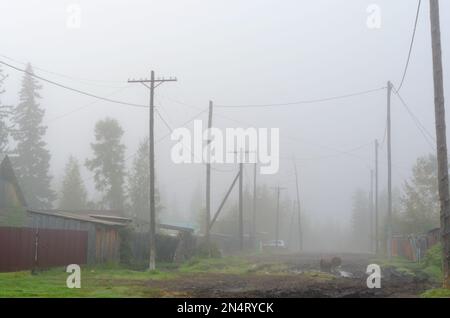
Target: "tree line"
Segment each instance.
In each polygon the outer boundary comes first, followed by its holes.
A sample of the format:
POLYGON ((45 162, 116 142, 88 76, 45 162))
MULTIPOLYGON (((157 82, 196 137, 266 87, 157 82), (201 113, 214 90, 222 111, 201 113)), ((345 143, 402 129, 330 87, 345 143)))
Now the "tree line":
MULTIPOLYGON (((51 155, 47 144, 44 139, 47 129, 43 121, 45 113, 44 107, 40 104, 42 87, 33 76, 33 67, 28 63, 21 84, 17 105, 7 105, 2 102, 2 95, 5 91, 4 84, 7 76, 0 67, 0 153, 11 154, 11 158, 20 185, 26 198, 28 207, 35 209, 51 209, 55 207, 66 210, 99 209, 105 209, 129 211, 130 216, 148 223, 149 215, 149 205, 148 200, 149 190, 148 137, 142 140, 134 157, 131 169, 127 170, 125 163, 125 153, 126 147, 122 141, 124 132, 118 121, 112 118, 106 118, 97 122, 94 129, 95 141, 90 145, 93 152, 93 156, 84 160, 84 166, 92 173, 96 190, 101 194, 100 200, 94 201, 89 199, 88 192, 80 171, 81 165, 80 160, 71 154, 66 165, 59 195, 51 187, 50 163, 51 155)), ((159 191, 156 196, 158 210, 162 209, 160 202, 159 191)))
MULTIPOLYGON (((435 155, 430 154, 418 158, 413 166, 411 176, 409 180, 405 180, 401 188, 393 188, 393 207, 392 222, 393 234, 404 235, 425 233, 430 230, 439 227, 440 217, 438 189, 437 164, 437 159, 435 155)), ((362 189, 357 189, 352 198, 352 223, 353 237, 358 239, 358 246, 362 249, 369 247, 370 219, 370 214, 371 204, 368 193, 362 189)), ((387 227, 387 195, 386 191, 382 191, 379 196, 379 225, 378 232, 381 239, 385 238, 387 227)))

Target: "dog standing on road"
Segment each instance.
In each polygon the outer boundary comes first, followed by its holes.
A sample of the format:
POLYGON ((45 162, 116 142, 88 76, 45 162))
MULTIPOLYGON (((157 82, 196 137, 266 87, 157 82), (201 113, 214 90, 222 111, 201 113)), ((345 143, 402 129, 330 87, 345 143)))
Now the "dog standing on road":
POLYGON ((338 257, 334 257, 330 259, 323 259, 323 257, 320 261, 320 270, 324 272, 328 272, 331 273, 335 271, 342 263, 341 258, 338 257))

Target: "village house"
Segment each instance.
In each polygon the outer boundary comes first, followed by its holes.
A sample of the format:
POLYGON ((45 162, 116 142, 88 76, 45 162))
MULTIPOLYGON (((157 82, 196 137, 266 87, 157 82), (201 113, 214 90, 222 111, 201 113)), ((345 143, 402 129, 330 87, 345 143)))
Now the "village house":
POLYGON ((77 211, 55 210, 40 210, 28 207, 25 198, 15 174, 10 159, 6 156, 2 156, 0 166, 0 227, 11 227, 40 229, 71 230, 86 231, 88 236, 87 245, 87 263, 94 263, 113 262, 119 260, 120 237, 119 232, 129 224, 131 220, 123 216, 123 212, 119 211, 89 210, 77 211))

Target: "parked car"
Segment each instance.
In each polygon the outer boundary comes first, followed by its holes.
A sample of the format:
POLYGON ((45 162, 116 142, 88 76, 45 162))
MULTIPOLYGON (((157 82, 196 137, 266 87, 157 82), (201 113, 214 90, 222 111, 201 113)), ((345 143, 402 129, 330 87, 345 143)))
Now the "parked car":
POLYGON ((286 247, 286 245, 284 241, 282 240, 271 240, 262 244, 262 248, 274 248, 285 249, 286 247))

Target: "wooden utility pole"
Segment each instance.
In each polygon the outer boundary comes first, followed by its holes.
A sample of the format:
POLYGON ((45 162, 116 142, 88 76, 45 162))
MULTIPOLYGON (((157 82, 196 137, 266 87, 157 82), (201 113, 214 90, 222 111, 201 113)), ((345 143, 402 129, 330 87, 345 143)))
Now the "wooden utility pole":
POLYGON ((392 242, 391 244, 392 238, 392 177, 391 146, 391 101, 392 85, 389 80, 387 83, 387 162, 388 168, 387 166, 388 174, 387 179, 388 185, 388 198, 387 221, 387 238, 386 236, 387 252, 388 258, 392 258, 392 242))
POLYGON ((244 249, 244 234, 243 213, 243 164, 241 161, 239 164, 239 216, 239 236, 240 250, 243 251, 244 249))
POLYGON ((443 284, 444 288, 450 288, 450 278, 449 274, 450 262, 450 198, 449 190, 448 169, 445 112, 444 98, 443 75, 441 45, 439 13, 439 4, 438 0, 430 0, 431 37, 432 41, 433 72, 434 86, 435 118, 437 151, 438 169, 438 183, 440 203, 440 211, 441 239, 443 247, 443 284))
POLYGON ((279 224, 280 214, 279 216, 280 211, 279 207, 280 199, 280 191, 286 188, 280 188, 282 187, 278 186, 275 188, 277 191, 277 202, 276 213, 275 232, 275 245, 276 249, 278 247, 279 233, 279 224))
POLYGON ((238 172, 232 182, 232 183, 227 191, 226 195, 225 196, 219 206, 213 218, 209 224, 209 228, 211 229, 219 215, 227 200, 231 192, 240 176, 240 172, 238 172))
POLYGON ((254 247, 256 247, 256 218, 256 213, 257 206, 256 208, 257 198, 257 186, 256 182, 257 174, 257 164, 255 161, 254 165, 254 169, 253 188, 253 206, 252 225, 252 231, 251 229, 252 236, 252 240, 251 240, 254 247))
POLYGON ((301 207, 300 203, 299 186, 298 176, 296 163, 294 158, 294 165, 296 181, 296 185, 297 205, 298 222, 299 238, 299 252, 301 252, 303 248, 303 238, 302 234, 301 217, 301 207))
POLYGON ((154 94, 155 88, 165 82, 172 81, 177 81, 176 77, 167 79, 161 78, 155 79, 154 71, 152 69, 150 79, 128 80, 128 83, 140 83, 149 89, 150 93, 149 108, 149 169, 150 181, 149 198, 150 228, 149 232, 150 236, 149 265, 149 270, 154 270, 156 267, 156 241, 155 237, 156 233, 156 220, 155 213, 156 215, 155 200, 155 180, 154 157, 154 94))
MULTIPOLYGON (((210 253, 210 227, 209 225, 211 221, 211 163, 210 165, 211 156, 210 149, 207 150, 209 155, 207 159, 206 170, 206 223, 205 221, 206 227, 205 232, 206 240, 206 244, 208 251, 208 256, 210 253)), ((208 130, 208 139, 207 143, 208 147, 211 142, 212 115, 213 113, 213 103, 211 100, 209 103, 208 130)))
POLYGON ((378 226, 378 146, 379 148, 378 140, 375 140, 375 172, 374 199, 374 224, 374 229, 375 235, 374 233, 375 248, 375 252, 377 255, 379 251, 379 247, 378 226))
POLYGON ((374 215, 374 202, 373 204, 374 198, 374 172, 372 168, 370 171, 370 183, 369 204, 369 248, 370 252, 374 252, 374 243, 373 245, 374 239, 374 221, 373 223, 374 215))

